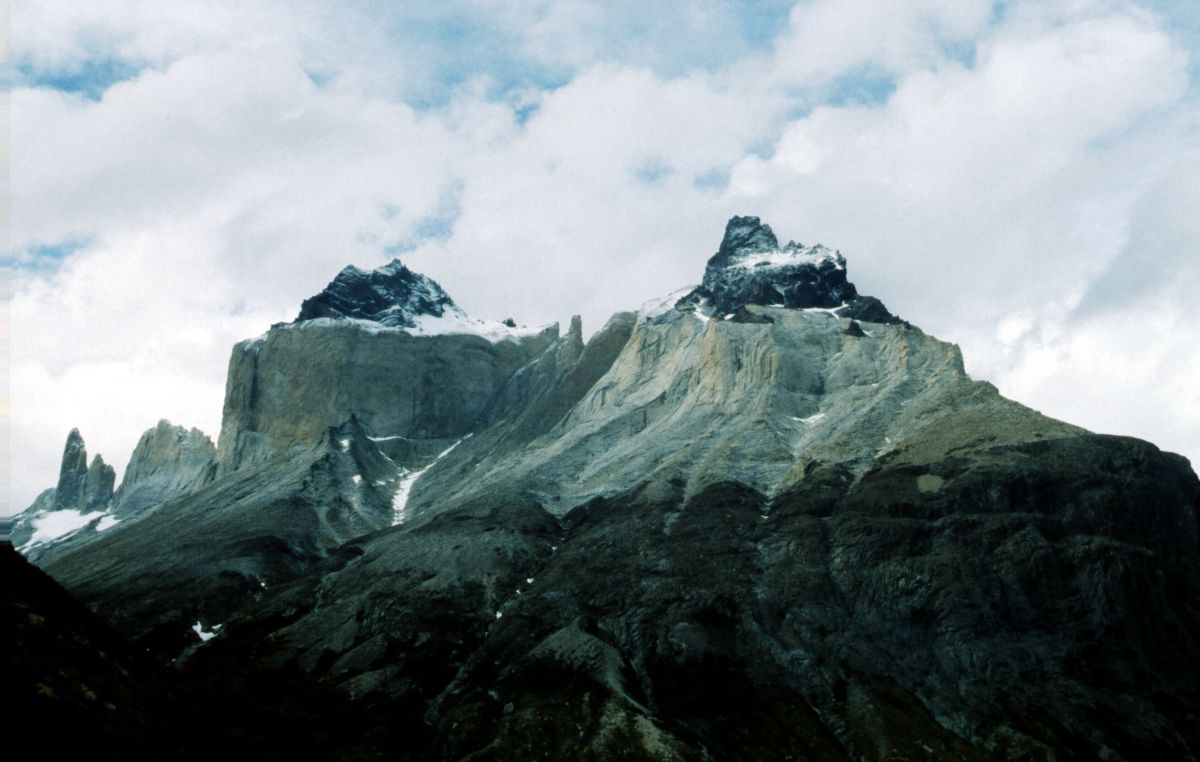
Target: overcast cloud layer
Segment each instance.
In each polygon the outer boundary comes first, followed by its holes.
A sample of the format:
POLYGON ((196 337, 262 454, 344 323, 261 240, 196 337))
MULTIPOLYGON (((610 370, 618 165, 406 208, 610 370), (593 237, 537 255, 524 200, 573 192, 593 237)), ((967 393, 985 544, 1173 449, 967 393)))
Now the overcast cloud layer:
POLYGON ((731 214, 758 214, 782 237, 841 248, 857 285, 924 330, 962 346, 970 373, 1029 406, 1098 431, 1139 436, 1200 463, 1200 136, 1197 93, 1198 15, 1190 2, 916 0, 688 1, 645 10, 642 3, 465 1, 439 4, 252 2, 16 1, 12 10, 11 171, 11 507, 19 511, 56 478, 62 444, 71 426, 121 471, 140 433, 161 418, 217 434, 229 347, 294 313, 346 263, 375 267, 395 256, 436 278, 471 315, 546 324, 580 312, 590 333, 612 313, 697 281, 731 214))

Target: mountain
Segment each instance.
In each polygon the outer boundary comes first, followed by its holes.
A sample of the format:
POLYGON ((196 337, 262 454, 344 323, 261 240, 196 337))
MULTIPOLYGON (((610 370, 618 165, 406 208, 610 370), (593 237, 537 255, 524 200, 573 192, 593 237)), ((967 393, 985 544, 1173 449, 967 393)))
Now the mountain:
POLYGON ((374 271, 365 271, 349 265, 320 293, 304 301, 296 323, 324 317, 344 317, 366 320, 390 327, 413 328, 422 317, 440 318, 446 314, 460 312, 451 299, 436 282, 403 266, 398 259, 374 271))
POLYGON ((50 549, 37 562, 135 644, 175 664, 232 680, 238 669, 312 707, 345 699, 356 716, 354 753, 414 759, 502 760, 575 756, 594 759, 1194 759, 1200 755, 1200 482, 1185 459, 1130 438, 1097 435, 1030 410, 966 375, 958 348, 925 334, 853 287, 844 256, 821 246, 783 245, 757 217, 734 217, 700 284, 612 318, 586 342, 577 317, 566 332, 469 319, 436 283, 394 262, 371 273, 347 267, 296 319, 233 348, 221 433, 212 461, 171 456, 156 473, 183 474, 185 463, 206 463, 111 528, 50 549))
POLYGON ((212 479, 215 469, 215 448, 210 439, 197 429, 188 430, 163 420, 142 435, 125 470, 121 485, 114 492, 115 472, 98 453, 88 467, 86 445, 78 429, 73 429, 67 437, 57 485, 41 493, 30 507, 16 518, 11 535, 12 543, 32 559, 40 561, 90 542, 122 521, 129 523, 144 518, 145 510, 196 490, 212 479))

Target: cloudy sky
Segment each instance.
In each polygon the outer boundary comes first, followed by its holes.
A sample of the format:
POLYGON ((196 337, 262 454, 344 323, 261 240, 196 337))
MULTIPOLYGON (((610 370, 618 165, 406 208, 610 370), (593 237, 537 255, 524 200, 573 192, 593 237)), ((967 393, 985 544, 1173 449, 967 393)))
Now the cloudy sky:
POLYGON ((962 345, 969 371, 1025 404, 1098 431, 1136 435, 1200 461, 1200 102, 1200 12, 1191 0, 770 0, 643 3, 623 0, 400 2, 13 0, 10 19, 8 316, 10 324, 11 506, 18 511, 55 480, 63 440, 73 426, 121 472, 140 433, 161 418, 217 433, 229 347, 286 319, 344 265, 377 266, 395 257, 436 278, 471 315, 545 324, 581 313, 590 332, 612 313, 697 281, 731 214, 761 215, 781 237, 842 249, 856 284, 925 331, 962 345))

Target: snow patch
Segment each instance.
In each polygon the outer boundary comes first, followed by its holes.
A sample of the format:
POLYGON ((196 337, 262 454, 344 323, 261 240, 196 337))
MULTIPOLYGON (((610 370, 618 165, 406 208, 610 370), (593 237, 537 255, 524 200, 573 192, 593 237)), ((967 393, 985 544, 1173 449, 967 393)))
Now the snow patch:
POLYGON ((352 483, 356 485, 360 484, 362 481, 362 476, 359 474, 354 474, 351 478, 352 483))
POLYGON ((468 434, 445 449, 431 462, 423 468, 411 471, 402 468, 396 491, 393 496, 393 526, 399 525, 405 520, 407 503, 412 489, 417 480, 428 470, 448 455, 460 444, 472 435, 468 434))
POLYGON ((516 341, 523 337, 538 335, 551 326, 510 326, 502 322, 469 318, 463 311, 455 309, 447 309, 442 316, 420 315, 414 316, 415 327, 407 330, 414 335, 426 336, 443 335, 477 335, 493 343, 505 340, 516 341))
POLYGON ((351 440, 350 438, 344 438, 339 440, 339 446, 343 452, 347 452, 350 450, 351 440))
POLYGON ((818 413, 811 416, 805 417, 804 418, 791 416, 792 420, 809 425, 814 424, 826 417, 824 413, 818 413))
POLYGON ((101 532, 106 530, 119 523, 120 519, 111 515, 105 515, 96 525, 94 529, 97 532, 101 532))
POLYGON ((201 621, 197 620, 191 629, 199 638, 202 642, 206 642, 216 636, 221 628, 223 627, 223 624, 214 625, 211 631, 205 631, 201 621))
POLYGON ((688 286, 661 297, 650 300, 644 303, 639 311, 639 319, 644 321, 658 317, 670 311, 679 300, 695 289, 695 286, 688 286))
POLYGON ((410 328, 388 326, 373 320, 340 316, 316 318, 279 327, 283 330, 305 330, 311 328, 343 326, 352 326, 373 335, 386 334, 405 334, 414 336, 461 335, 477 335, 493 343, 505 340, 516 341, 523 337, 537 335, 554 325, 536 326, 509 326, 502 322, 469 318, 463 311, 450 307, 440 316, 422 314, 411 317, 416 326, 410 328))
POLYGON ((97 518, 96 514, 85 514, 79 511, 71 509, 62 509, 47 512, 32 519, 34 532, 29 541, 22 546, 21 550, 27 549, 35 545, 47 543, 62 539, 76 532, 85 527, 97 518))
POLYGON ((793 267, 799 265, 817 266, 827 261, 833 262, 838 269, 844 269, 844 262, 837 253, 820 244, 809 247, 800 246, 745 254, 736 261, 728 265, 728 268, 744 269, 793 267))
POLYGON ((810 313, 822 313, 840 319, 839 311, 848 305, 844 303, 832 308, 810 307, 801 309, 802 311, 810 313))

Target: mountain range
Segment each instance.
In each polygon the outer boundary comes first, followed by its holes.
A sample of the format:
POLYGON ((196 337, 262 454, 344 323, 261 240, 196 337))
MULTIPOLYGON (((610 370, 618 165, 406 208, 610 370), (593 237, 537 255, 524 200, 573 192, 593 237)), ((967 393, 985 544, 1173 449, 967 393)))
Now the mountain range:
POLYGON ((437 283, 395 261, 371 272, 347 266, 296 317, 232 348, 219 440, 163 421, 142 436, 116 489, 113 469, 70 432, 58 481, 15 520, 11 543, 55 581, 5 555, 21 584, 6 603, 16 632, 59 627, 84 636, 17 639, 12 699, 32 691, 35 715, 69 710, 96 727, 126 717, 91 750, 136 759, 140 726, 172 729, 145 758, 282 757, 436 759, 1190 759, 1200 754, 1200 483, 1187 460, 1135 439, 1095 434, 1024 407, 966 374, 958 347, 929 336, 854 287, 841 252, 779 240, 756 217, 733 217, 699 284, 613 317, 586 341, 580 319, 545 327, 470 318, 437 283), (91 675, 111 668, 91 652, 138 654, 127 684, 91 675), (240 709, 194 717, 212 703, 240 709))

